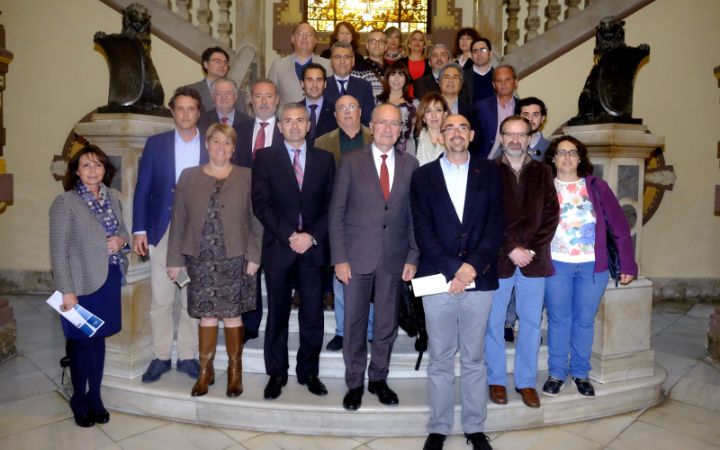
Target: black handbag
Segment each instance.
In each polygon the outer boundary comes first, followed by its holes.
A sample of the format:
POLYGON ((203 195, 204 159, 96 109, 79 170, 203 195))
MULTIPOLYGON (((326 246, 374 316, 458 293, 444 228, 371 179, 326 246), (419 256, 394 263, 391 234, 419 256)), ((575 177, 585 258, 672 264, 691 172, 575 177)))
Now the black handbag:
POLYGON ((604 209, 600 200, 600 195, 594 182, 592 186, 598 201, 600 207, 603 212, 603 216, 606 226, 606 236, 607 260, 608 270, 611 278, 615 280, 615 286, 617 287, 619 283, 621 270, 619 253, 614 233, 605 213, 604 214, 604 209))
POLYGON ((422 298, 415 297, 412 291, 411 283, 407 282, 403 282, 400 287, 399 298, 398 318, 399 326, 411 337, 416 337, 415 350, 419 352, 415 367, 416 372, 418 370, 422 361, 423 354, 427 349, 428 338, 426 329, 424 309, 422 303, 422 298))

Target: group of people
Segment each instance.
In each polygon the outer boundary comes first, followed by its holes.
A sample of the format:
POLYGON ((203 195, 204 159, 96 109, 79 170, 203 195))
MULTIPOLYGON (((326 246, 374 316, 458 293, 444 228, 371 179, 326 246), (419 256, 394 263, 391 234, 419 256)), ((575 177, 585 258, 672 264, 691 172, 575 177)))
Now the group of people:
POLYGON ((508 403, 505 340, 515 340, 514 387, 527 407, 540 407, 536 384, 542 310, 547 308, 549 375, 541 392, 556 397, 570 374, 580 396, 595 396, 589 377, 594 318, 609 278, 607 235, 617 244, 623 285, 638 275, 630 231, 617 199, 603 179, 594 177, 586 146, 570 135, 547 141, 540 131, 548 112, 542 99, 516 99, 517 75, 509 65, 492 66, 491 43, 472 29, 459 30, 452 63, 448 46, 435 43, 425 61, 425 34, 411 32, 405 52, 389 45, 399 40, 399 30, 368 32, 365 59, 358 53, 358 34, 348 22, 337 25, 327 59, 314 54, 315 30, 304 21, 292 33, 294 53, 273 63, 267 77, 250 85, 251 116, 236 82, 227 78, 229 56, 222 48, 210 48, 201 55, 206 79, 177 89, 169 102, 175 128, 147 139, 138 167, 132 214, 132 247, 116 194, 109 187, 115 170, 103 151, 89 144, 71 158, 64 183, 66 192, 54 201, 50 214, 52 268, 66 310, 79 303, 107 321, 101 332, 88 339, 65 323, 74 392, 70 402, 77 425, 88 426, 110 420, 100 398, 105 337, 120 331, 120 287, 130 250, 150 259, 152 348, 154 356, 141 380, 151 384, 172 368, 173 306, 177 296, 182 304, 176 342, 176 369, 196 380, 190 395, 204 396, 214 382, 214 360, 221 318, 228 357, 226 396, 242 394, 242 352, 246 341, 257 337, 263 311, 259 273, 264 273, 267 295, 264 357, 268 381, 263 393, 266 400, 278 399, 289 378, 288 326, 294 290, 299 296, 300 341, 295 366, 297 381, 316 396, 328 394, 318 374, 323 340, 323 294, 333 292, 338 330, 326 349, 343 352, 347 390, 342 405, 349 412, 361 408, 367 371, 368 391, 388 406, 400 401, 386 379, 398 325, 398 295, 403 283, 417 277, 443 274, 448 291, 422 298, 429 342, 428 395, 430 414, 425 449, 440 449, 453 427, 455 396, 455 353, 460 352, 462 427, 474 449, 491 448, 484 431, 488 398, 499 405, 508 403), (513 335, 515 316, 520 323, 517 338, 513 335))

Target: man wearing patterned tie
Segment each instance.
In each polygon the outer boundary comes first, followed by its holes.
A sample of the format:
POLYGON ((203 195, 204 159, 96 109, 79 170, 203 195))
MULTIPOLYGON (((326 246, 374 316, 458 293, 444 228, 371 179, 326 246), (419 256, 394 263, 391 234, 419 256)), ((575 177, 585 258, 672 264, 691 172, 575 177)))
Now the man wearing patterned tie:
POLYGON ((207 129, 214 123, 223 123, 235 126, 244 121, 250 119, 250 117, 236 108, 236 101, 238 97, 238 88, 236 83, 233 79, 219 78, 212 82, 211 92, 214 108, 201 114, 198 124, 198 128, 204 138, 207 129))
POLYGON ((350 44, 339 41, 333 44, 331 48, 331 65, 334 75, 328 77, 325 90, 323 95, 326 101, 334 104, 341 95, 350 95, 356 98, 360 105, 362 111, 361 118, 362 125, 369 125, 370 117, 372 109, 375 105, 371 84, 367 81, 351 75, 355 62, 354 52, 350 44))
POLYGON ((387 384, 390 357, 397 332, 397 301, 400 280, 409 281, 414 276, 419 256, 413 233, 409 196, 412 171, 418 167, 418 162, 411 154, 394 150, 395 143, 400 135, 402 124, 401 111, 393 104, 381 104, 373 110, 370 126, 373 137, 373 143, 348 154, 341 162, 335 182, 329 216, 329 229, 332 255, 331 259, 337 277, 344 285, 345 307, 343 354, 346 368, 345 379, 348 390, 343 400, 343 407, 348 410, 357 410, 361 405, 367 361, 367 325, 371 298, 374 293, 374 335, 371 347, 371 361, 368 368, 369 392, 377 395, 380 402, 389 405, 398 404, 397 394, 387 384))
MULTIPOLYGON (((232 163, 244 167, 252 167, 254 157, 258 150, 270 146, 276 142, 281 142, 283 138, 276 124, 276 112, 279 99, 276 86, 271 80, 261 79, 254 82, 251 87, 251 102, 255 117, 242 122, 234 127, 238 136, 236 148, 231 160, 232 163)), ((246 330, 244 336, 245 342, 258 337, 263 311, 262 291, 260 283, 262 268, 257 273, 258 279, 256 309, 242 314, 242 320, 246 330)))
POLYGON ((323 95, 326 85, 327 72, 322 65, 311 63, 303 69, 301 83, 305 97, 300 103, 307 108, 309 120, 309 130, 307 134, 307 139, 311 145, 314 143, 315 138, 324 134, 337 128, 337 122, 334 118, 334 102, 327 101, 323 95))
POLYGON ((270 400, 278 398, 288 378, 288 324, 291 308, 291 288, 295 285, 302 299, 298 314, 300 330, 300 346, 297 353, 296 369, 297 381, 315 395, 327 395, 327 390, 318 377, 320 356, 324 331, 322 291, 324 269, 329 260, 328 223, 328 211, 335 171, 334 157, 328 152, 314 148, 305 140, 310 124, 306 107, 298 103, 288 103, 282 107, 278 126, 284 137, 256 153, 253 167, 252 192, 252 203, 255 214, 264 226, 262 258, 267 287, 268 313, 265 332, 264 353, 266 369, 269 379, 264 391, 264 398, 270 400))

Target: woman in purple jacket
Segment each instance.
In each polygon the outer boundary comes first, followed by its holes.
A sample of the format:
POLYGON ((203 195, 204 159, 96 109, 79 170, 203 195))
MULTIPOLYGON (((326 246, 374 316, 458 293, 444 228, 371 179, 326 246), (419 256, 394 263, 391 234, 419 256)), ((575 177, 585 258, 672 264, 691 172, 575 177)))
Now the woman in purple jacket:
POLYGON ((591 398, 595 396, 594 389, 589 379, 591 349, 594 335, 594 319, 609 279, 606 234, 607 222, 611 228, 617 244, 620 261, 620 283, 629 284, 638 274, 629 227, 618 201, 606 182, 592 175, 593 167, 589 159, 586 146, 574 137, 565 135, 552 140, 544 161, 551 166, 556 176, 554 181, 560 206, 560 221, 551 245, 551 253, 555 274, 546 279, 545 290, 545 301, 548 317, 548 355, 549 376, 543 387, 543 394, 551 396, 558 396, 569 371, 581 396, 591 398))

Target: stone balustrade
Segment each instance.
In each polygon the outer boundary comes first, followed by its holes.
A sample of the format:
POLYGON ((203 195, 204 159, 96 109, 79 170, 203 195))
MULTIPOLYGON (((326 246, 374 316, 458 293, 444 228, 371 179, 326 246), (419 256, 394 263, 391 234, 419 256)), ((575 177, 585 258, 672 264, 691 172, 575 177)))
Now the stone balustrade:
MULTIPOLYGON (((239 9, 231 10, 231 0, 201 0, 194 2, 190 0, 166 0, 166 7, 188 22, 192 23, 204 32, 214 37, 227 46, 233 47, 233 42, 232 33, 235 28, 234 23, 235 13, 239 9)), ((235 3, 246 3, 240 0, 235 3)))

